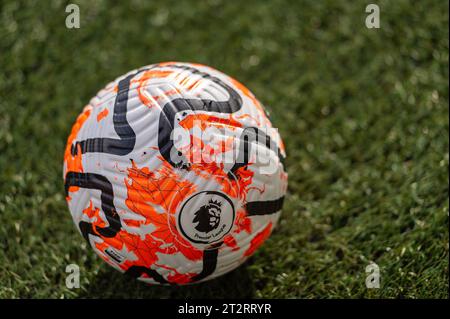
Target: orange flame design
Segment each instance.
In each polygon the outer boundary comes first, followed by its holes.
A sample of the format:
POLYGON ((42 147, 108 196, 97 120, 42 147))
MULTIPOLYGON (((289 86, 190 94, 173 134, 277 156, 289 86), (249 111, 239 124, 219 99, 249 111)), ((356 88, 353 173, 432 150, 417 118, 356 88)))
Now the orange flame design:
POLYGON ((269 222, 266 227, 253 238, 250 243, 250 247, 245 251, 244 256, 249 256, 253 254, 263 243, 270 235, 272 230, 272 222, 269 222))
POLYGON ((107 117, 108 113, 109 115, 109 110, 105 107, 97 116, 97 122, 99 122, 106 117, 107 117))

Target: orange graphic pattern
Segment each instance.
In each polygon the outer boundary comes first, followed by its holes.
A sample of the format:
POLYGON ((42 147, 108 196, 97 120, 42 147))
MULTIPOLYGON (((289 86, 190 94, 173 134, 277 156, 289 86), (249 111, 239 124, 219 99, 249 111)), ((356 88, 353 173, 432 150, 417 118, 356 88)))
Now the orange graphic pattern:
POLYGON ((97 122, 99 122, 103 119, 109 114, 109 110, 105 107, 102 111, 98 113, 97 118, 97 122))

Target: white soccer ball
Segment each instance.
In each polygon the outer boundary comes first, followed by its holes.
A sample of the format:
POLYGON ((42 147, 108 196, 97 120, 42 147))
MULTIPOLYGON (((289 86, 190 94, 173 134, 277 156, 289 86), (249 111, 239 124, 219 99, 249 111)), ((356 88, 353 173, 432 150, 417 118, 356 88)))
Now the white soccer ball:
POLYGON ((279 217, 287 187, 287 175, 283 165, 285 153, 283 144, 277 132, 272 126, 262 105, 247 88, 232 78, 212 68, 203 65, 174 62, 168 62, 148 66, 129 72, 109 84, 92 99, 77 119, 68 140, 64 156, 64 176, 67 202, 74 222, 83 236, 101 258, 118 270, 148 283, 157 284, 185 284, 209 280, 233 270, 246 260, 269 237, 279 217))

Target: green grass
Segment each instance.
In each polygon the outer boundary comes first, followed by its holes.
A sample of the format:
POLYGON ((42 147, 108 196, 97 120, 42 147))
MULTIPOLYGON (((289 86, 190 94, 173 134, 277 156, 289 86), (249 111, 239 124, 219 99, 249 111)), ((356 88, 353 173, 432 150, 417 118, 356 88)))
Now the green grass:
POLYGON ((131 1, 132 7, 118 1, 79 1, 81 12, 81 29, 65 29, 65 1, 1 1, 0 6, 0 231, 0 298, 144 297, 149 298, 194 297, 347 298, 353 297, 448 298, 449 221, 448 179, 449 155, 449 85, 448 1, 376 1, 381 7, 381 29, 365 28, 365 6, 372 1, 209 1, 131 1), (289 189, 281 220, 273 235, 246 264, 220 279, 190 287, 151 287, 124 277, 101 261, 85 243, 73 224, 64 199, 62 161, 65 142, 76 116, 92 96, 110 80, 136 67, 167 60, 198 62, 218 68, 245 83, 270 110, 272 120, 283 136, 288 154, 289 189), (65 287, 65 266, 75 262, 81 266, 81 289, 71 291, 65 287), (380 265, 381 289, 365 288, 365 268, 372 261, 380 265))

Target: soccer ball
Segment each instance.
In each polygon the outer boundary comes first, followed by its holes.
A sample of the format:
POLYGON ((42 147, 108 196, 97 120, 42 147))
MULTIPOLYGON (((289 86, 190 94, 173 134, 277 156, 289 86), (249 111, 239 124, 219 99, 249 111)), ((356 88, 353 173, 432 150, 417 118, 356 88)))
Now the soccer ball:
POLYGON ((269 237, 279 217, 287 187, 287 174, 284 168, 285 150, 277 131, 272 126, 262 105, 247 88, 234 79, 208 66, 188 63, 166 62, 147 66, 127 73, 109 84, 93 98, 78 117, 69 136, 65 151, 63 172, 67 202, 74 222, 82 235, 98 255, 117 270, 151 284, 188 284, 212 279, 233 270, 246 260, 269 237))

